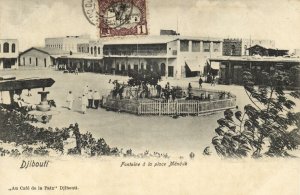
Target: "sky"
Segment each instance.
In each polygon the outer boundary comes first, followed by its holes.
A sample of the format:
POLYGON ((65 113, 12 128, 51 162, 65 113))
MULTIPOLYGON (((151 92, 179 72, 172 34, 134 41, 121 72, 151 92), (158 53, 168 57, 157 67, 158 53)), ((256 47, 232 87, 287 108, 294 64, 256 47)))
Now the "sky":
MULTIPOLYGON (((275 40, 276 47, 282 49, 291 49, 300 48, 300 0, 147 0, 147 18, 150 35, 158 35, 161 29, 177 29, 181 35, 192 36, 204 36, 226 38, 236 38, 267 39, 275 40)), ((28 48, 34 46, 44 46, 44 38, 51 37, 73 35, 90 34, 93 39, 98 38, 98 33, 99 29, 88 22, 83 13, 82 6, 82 0, 0 0, 0 38, 17 38, 20 44, 19 49, 23 51, 28 48)))

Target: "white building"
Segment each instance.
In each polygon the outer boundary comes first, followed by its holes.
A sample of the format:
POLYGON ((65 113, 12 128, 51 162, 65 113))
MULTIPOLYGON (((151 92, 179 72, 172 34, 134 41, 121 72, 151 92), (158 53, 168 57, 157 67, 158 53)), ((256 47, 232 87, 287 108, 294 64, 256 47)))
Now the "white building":
POLYGON ((45 39, 45 44, 46 48, 53 48, 60 49, 66 51, 77 52, 77 46, 78 44, 89 43, 90 39, 91 38, 87 35, 82 35, 80 36, 68 36, 64 37, 48 38, 45 39))
POLYGON ((104 64, 103 71, 105 72, 119 74, 126 74, 131 70, 139 71, 145 69, 158 72, 165 77, 174 77, 178 78, 195 76, 203 71, 208 58, 213 57, 222 56, 222 39, 217 38, 199 37, 193 37, 161 35, 159 36, 154 36, 132 37, 108 39, 104 40, 103 45, 104 64))
POLYGON ((3 69, 17 69, 18 67, 19 46, 18 40, 16 39, 0 39, 0 70, 3 69))
POLYGON ((43 47, 45 48, 39 47, 33 47, 21 53, 20 54, 19 61, 20 59, 20 66, 35 68, 42 68, 42 67, 46 68, 50 66, 56 65, 56 60, 57 56, 66 55, 70 53, 67 51, 62 50, 54 48, 49 48, 43 47))

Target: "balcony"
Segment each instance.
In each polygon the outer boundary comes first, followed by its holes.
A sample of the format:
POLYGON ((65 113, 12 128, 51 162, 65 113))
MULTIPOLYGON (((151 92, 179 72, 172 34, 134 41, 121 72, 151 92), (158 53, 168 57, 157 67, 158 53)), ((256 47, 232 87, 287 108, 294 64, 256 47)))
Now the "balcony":
POLYGON ((157 51, 159 50, 136 50, 134 51, 104 51, 104 56, 107 57, 167 57, 167 51, 163 50, 157 51))

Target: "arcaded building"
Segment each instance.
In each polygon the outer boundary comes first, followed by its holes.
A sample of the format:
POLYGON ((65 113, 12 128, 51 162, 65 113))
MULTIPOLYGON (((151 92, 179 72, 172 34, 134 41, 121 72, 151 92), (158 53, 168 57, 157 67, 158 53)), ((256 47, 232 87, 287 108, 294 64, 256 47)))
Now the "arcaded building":
POLYGON ((18 67, 19 46, 18 40, 16 39, 0 39, 0 70, 5 69, 17 69, 18 67))
POLYGON ((147 69, 147 70, 159 72, 162 77, 171 77, 180 78, 196 76, 202 73, 207 62, 208 58, 220 56, 222 55, 222 39, 203 37, 193 37, 161 35, 159 36, 152 36, 134 37, 108 39, 103 42, 103 71, 108 73, 126 75, 130 70, 134 70, 138 71, 147 69))

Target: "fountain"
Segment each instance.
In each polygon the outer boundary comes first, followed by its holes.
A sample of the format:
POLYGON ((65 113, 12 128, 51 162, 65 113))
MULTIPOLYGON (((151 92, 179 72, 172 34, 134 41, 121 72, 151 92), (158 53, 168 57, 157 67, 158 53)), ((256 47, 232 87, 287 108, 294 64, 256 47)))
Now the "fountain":
POLYGON ((44 91, 40 91, 37 93, 41 95, 41 102, 37 105, 36 106, 36 110, 29 111, 28 114, 29 115, 38 121, 38 122, 47 123, 50 121, 53 115, 58 114, 58 112, 54 110, 52 110, 52 108, 47 99, 47 95, 51 92, 47 91, 46 91, 42 90, 44 91))

